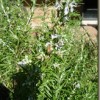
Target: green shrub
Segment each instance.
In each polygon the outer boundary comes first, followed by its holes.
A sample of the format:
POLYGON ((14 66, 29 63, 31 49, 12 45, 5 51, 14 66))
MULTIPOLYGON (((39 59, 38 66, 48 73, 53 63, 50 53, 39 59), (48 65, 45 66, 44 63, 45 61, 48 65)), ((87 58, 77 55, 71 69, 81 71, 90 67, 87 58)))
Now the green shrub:
POLYGON ((16 1, 12 2, 14 1, 4 0, 6 1, 0 0, 0 49, 1 47, 0 52, 0 73, 1 77, 0 78, 0 82, 2 82, 8 86, 10 88, 12 87, 11 78, 12 75, 17 72, 18 67, 17 62, 20 61, 27 53, 27 55, 30 54, 30 50, 29 52, 31 46, 30 43, 30 36, 29 34, 31 30, 30 29, 29 25, 27 24, 28 18, 29 20, 28 16, 29 16, 27 12, 24 11, 23 6, 21 3, 21 2, 16 1))
MULTIPOLYGON (((42 26, 34 30, 32 30, 29 24, 32 17, 33 13, 29 14, 26 10, 25 12, 21 1, 19 0, 15 2, 6 0, 5 1, 1 0, 0 1, 0 34, 0 49, 0 82, 1 82, 7 86, 11 91, 13 95, 12 98, 14 100, 81 100, 96 100, 97 98, 97 80, 98 76, 97 75, 97 48, 94 47, 91 43, 91 41, 86 42, 83 36, 83 35, 80 34, 80 38, 77 38, 77 29, 80 28, 80 23, 79 21, 74 19, 72 20, 67 21, 64 26, 59 25, 60 21, 54 22, 57 19, 53 17, 52 20, 55 25, 52 29, 50 28, 49 28, 48 24, 44 22, 42 26), (35 35, 29 34, 33 32, 37 34, 35 35)), ((33 5, 32 10, 32 12, 34 7, 33 5)))
MULTIPOLYGON (((94 48, 90 41, 87 44, 83 37, 80 38, 80 40, 76 40, 75 37, 77 30, 76 32, 74 31, 76 27, 77 26, 75 26, 66 25, 61 28, 57 26, 54 30, 50 31, 44 31, 46 27, 43 30, 38 38, 35 48, 37 47, 38 48, 36 51, 38 50, 37 55, 38 57, 36 58, 40 59, 41 63, 39 62, 41 65, 41 80, 38 84, 39 87, 38 100, 42 100, 46 99, 51 100, 69 100, 67 99, 74 100, 81 100, 79 99, 86 100, 93 100, 97 99, 97 55, 95 52, 96 50, 96 48, 94 48), (51 47, 51 52, 48 52, 48 47, 51 47), (94 91, 95 91, 93 94, 91 93, 94 91), (45 47, 48 46, 47 48, 45 47)), ((79 27, 78 24, 77 27, 79 27)))

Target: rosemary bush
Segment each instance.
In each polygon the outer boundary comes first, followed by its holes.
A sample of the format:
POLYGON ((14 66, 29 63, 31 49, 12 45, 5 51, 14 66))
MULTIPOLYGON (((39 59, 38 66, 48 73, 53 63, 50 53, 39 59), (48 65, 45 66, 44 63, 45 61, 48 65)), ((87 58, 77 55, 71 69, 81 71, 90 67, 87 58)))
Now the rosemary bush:
POLYGON ((80 38, 80 40, 75 39, 75 36, 76 32, 74 31, 76 27, 77 26, 73 26, 68 23, 70 25, 65 25, 64 27, 60 28, 59 26, 55 27, 55 29, 51 31, 49 31, 45 27, 43 31, 38 38, 37 45, 35 48, 37 47, 38 49, 37 55, 37 59, 40 59, 41 62, 39 62, 41 65, 41 80, 38 84, 39 87, 38 100, 42 100, 46 99, 51 100, 81 100, 79 99, 86 100, 84 99, 90 100, 92 99, 93 100, 97 99, 97 56, 95 52, 96 49, 91 44, 90 42, 88 43, 87 44, 83 37, 80 38), (90 94, 94 91, 96 91, 92 94, 90 94))
MULTIPOLYGON (((81 38, 77 38, 77 31, 80 27, 80 23, 78 20, 74 19, 73 20, 69 19, 63 26, 61 26, 59 18, 55 23, 56 18, 52 15, 52 22, 55 26, 51 28, 49 28, 48 24, 44 22, 42 26, 34 30, 32 30, 29 24, 33 14, 34 6, 34 4, 31 10, 33 12, 29 13, 28 12, 23 10, 24 9, 21 1, 19 0, 15 2, 7 0, 0 0, 0 34, 0 59, 1 57, 0 64, 0 82, 1 82, 7 86, 11 91, 13 95, 12 98, 14 100, 96 100, 97 98, 97 80, 98 76, 97 71, 97 48, 96 48, 91 44, 91 40, 87 42, 82 34, 79 34, 81 38), (32 33, 33 31, 34 35, 29 33, 32 33)), ((34 0, 33 0, 33 4, 35 3, 34 0)))
POLYGON ((27 12, 25 12, 22 4, 21 1, 14 1, 4 0, 0 0, 0 49, 1 47, 0 52, 0 82, 1 82, 7 86, 13 93, 13 89, 12 78, 13 74, 17 73, 19 69, 17 62, 21 59, 27 54, 28 56, 30 48, 31 47, 30 42, 30 37, 29 32, 30 34, 30 28, 28 24, 29 16, 27 12))

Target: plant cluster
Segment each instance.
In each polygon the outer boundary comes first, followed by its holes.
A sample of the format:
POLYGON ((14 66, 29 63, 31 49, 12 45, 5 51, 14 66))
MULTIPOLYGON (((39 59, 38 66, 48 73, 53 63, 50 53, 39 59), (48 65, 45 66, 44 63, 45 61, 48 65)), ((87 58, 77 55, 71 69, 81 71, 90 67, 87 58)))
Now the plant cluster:
MULTIPOLYGON (((0 0, 0 34, 0 59, 0 82, 6 85, 10 90, 12 94, 11 96, 12 100, 96 100, 97 98, 97 77, 98 79, 97 72, 97 50, 91 43, 91 41, 86 42, 83 35, 80 34, 80 38, 78 39, 76 35, 77 35, 77 30, 80 26, 79 27, 80 23, 78 20, 72 20, 74 21, 69 20, 64 26, 60 26, 60 24, 58 24, 52 28, 49 28, 48 24, 44 22, 43 23, 42 27, 40 27, 34 30, 31 29, 30 25, 30 21, 33 15, 34 8, 34 4, 31 9, 32 13, 28 13, 24 8, 22 4, 22 1, 18 0, 14 1, 4 0, 0 0), (33 32, 35 34, 30 34, 33 32)), ((56 20, 54 17, 51 19, 56 20)))
MULTIPOLYGON (((74 17, 75 17, 75 18, 80 16, 77 11, 78 10, 74 10, 78 7, 78 2, 80 1, 70 0, 64 0, 62 1, 56 0, 55 7, 57 11, 57 16, 60 17, 60 21, 64 23, 67 21, 68 21, 74 17), (76 14, 76 12, 77 12, 77 13, 76 14)), ((81 7, 81 6, 80 5, 80 7, 81 7)))
POLYGON ((71 100, 90 99, 94 100, 97 98, 96 95, 97 92, 96 87, 97 84, 93 77, 97 78, 97 67, 96 56, 98 56, 94 53, 95 49, 91 44, 92 43, 87 43, 85 42, 83 37, 80 38, 80 40, 75 39, 76 32, 74 31, 76 27, 71 25, 66 25, 62 28, 61 28, 58 26, 57 25, 53 31, 48 31, 48 29, 44 28, 43 30, 39 35, 37 41, 36 47, 38 48, 37 51, 37 57, 36 55, 37 60, 40 60, 39 64, 40 62, 41 66, 40 65, 41 73, 41 80, 38 84, 39 87, 38 100, 42 100, 46 99, 51 100, 71 100), (96 96, 90 95, 92 91, 95 91, 95 95, 96 96), (90 55, 90 53, 91 49, 92 51, 90 55), (95 87, 95 90, 93 88, 91 87, 95 87), (95 55, 95 57, 92 56, 95 55), (93 74, 94 72, 94 76, 93 74), (88 93, 89 91, 89 95, 88 93))

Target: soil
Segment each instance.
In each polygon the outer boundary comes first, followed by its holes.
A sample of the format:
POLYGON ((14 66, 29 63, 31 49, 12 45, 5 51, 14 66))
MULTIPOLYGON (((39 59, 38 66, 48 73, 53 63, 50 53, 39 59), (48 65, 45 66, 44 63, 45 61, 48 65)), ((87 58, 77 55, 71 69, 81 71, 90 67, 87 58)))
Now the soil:
POLYGON ((32 29, 33 28, 34 28, 38 26, 41 26, 43 22, 49 23, 47 24, 50 26, 52 26, 51 21, 52 12, 51 14, 52 10, 55 14, 56 13, 55 8, 51 6, 49 7, 44 8, 42 7, 36 7, 34 11, 34 16, 31 22, 32 29), (45 13, 44 12, 45 10, 45 13), (44 16, 45 15, 45 18, 44 16))
POLYGON ((95 42, 97 42, 97 34, 98 32, 96 28, 92 26, 84 26, 80 28, 80 30, 82 33, 86 33, 87 32, 88 37, 87 35, 88 38, 87 39, 90 37, 91 40, 95 42))

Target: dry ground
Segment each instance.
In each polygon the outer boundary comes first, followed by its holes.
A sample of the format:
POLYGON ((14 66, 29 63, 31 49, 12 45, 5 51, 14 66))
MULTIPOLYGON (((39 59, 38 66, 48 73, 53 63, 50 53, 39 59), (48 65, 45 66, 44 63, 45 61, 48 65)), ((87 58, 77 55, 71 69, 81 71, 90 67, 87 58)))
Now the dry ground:
POLYGON ((38 26, 41 26, 44 21, 48 23, 49 26, 52 26, 51 21, 52 12, 51 14, 52 10, 55 14, 56 12, 54 7, 50 6, 51 7, 42 8, 44 7, 36 7, 34 11, 34 15, 31 23, 33 29, 34 28, 38 26))

